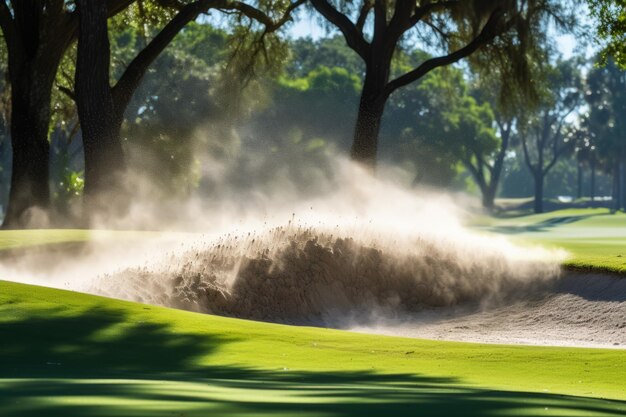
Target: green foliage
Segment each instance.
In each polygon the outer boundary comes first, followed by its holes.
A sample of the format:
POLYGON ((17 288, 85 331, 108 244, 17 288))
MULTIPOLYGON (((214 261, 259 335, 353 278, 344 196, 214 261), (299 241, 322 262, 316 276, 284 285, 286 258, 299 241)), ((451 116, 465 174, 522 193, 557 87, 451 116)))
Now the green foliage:
POLYGON ((140 35, 144 42, 147 40, 154 28, 162 27, 175 16, 178 5, 188 3, 188 0, 179 1, 177 0, 135 0, 113 19, 110 20, 109 27, 112 32, 119 33, 128 30, 134 31, 140 35))
POLYGON ((477 155, 486 159, 497 147, 500 142, 493 128, 493 113, 488 103, 479 103, 471 95, 462 72, 453 68, 429 73, 421 82, 414 86, 407 87, 391 99, 385 115, 382 133, 383 140, 396 161, 401 162, 410 162, 415 166, 416 174, 415 183, 442 186, 450 185, 459 172, 458 166, 462 161, 472 159, 477 155))
POLYGON ((321 66, 312 70, 304 77, 293 78, 283 77, 279 78, 272 88, 272 104, 252 122, 258 127, 257 131, 264 141, 269 141, 272 145, 283 152, 292 147, 291 153, 303 151, 310 158, 312 152, 320 152, 321 157, 334 146, 346 149, 349 143, 355 117, 354 109, 357 103, 361 83, 359 77, 343 68, 321 66))
POLYGON ((619 68, 613 61, 608 61, 606 67, 595 68, 590 71, 587 78, 587 89, 585 98, 589 106, 589 110, 586 116, 586 121, 591 143, 597 148, 597 155, 606 170, 612 170, 612 164, 616 162, 626 154, 626 120, 624 116, 626 112, 626 73, 619 68))
POLYGON ((539 90, 539 99, 538 106, 529 110, 521 109, 519 116, 519 131, 527 164, 536 175, 547 173, 562 155, 575 149, 576 130, 572 117, 582 104, 583 98, 582 94, 583 90, 582 78, 576 58, 569 60, 559 60, 553 64, 543 63, 541 71, 546 76, 539 90))
POLYGON ((285 67, 285 73, 292 78, 300 78, 305 77, 312 71, 322 66, 330 68, 342 68, 346 70, 351 74, 355 75, 361 78, 364 70, 363 64, 360 58, 351 50, 346 46, 345 41, 342 36, 336 35, 331 37, 318 39, 314 41, 310 38, 301 38, 291 41, 289 47, 289 60, 285 67))
POLYGON ((344 68, 329 68, 325 66, 321 66, 309 73, 307 78, 310 89, 318 94, 336 94, 341 97, 345 94, 353 95, 360 87, 360 79, 355 75, 351 74, 344 68))
POLYGON ((64 191, 69 195, 76 197, 81 196, 83 192, 84 186, 84 171, 71 171, 67 170, 64 180, 61 184, 64 188, 64 191))
MULTIPOLYGON (((517 18, 513 20, 510 28, 469 58, 472 70, 485 78, 497 79, 499 86, 498 104, 503 113, 509 113, 520 107, 532 107, 541 103, 542 85, 544 73, 537 67, 537 63, 548 62, 556 47, 550 33, 579 33, 580 0, 532 0, 523 2, 512 1, 506 6, 519 11, 517 18)), ((493 3, 501 3, 500 1, 478 1, 463 2, 461 8, 465 17, 461 26, 462 39, 475 33, 476 24, 493 3)))
MULTIPOLYGON (((208 146, 202 133, 212 123, 217 123, 221 118, 222 109, 219 100, 220 72, 225 68, 228 57, 226 47, 229 37, 227 33, 210 25, 196 22, 187 26, 154 63, 150 72, 146 75, 128 107, 122 133, 125 139, 125 146, 134 169, 152 178, 155 188, 170 197, 187 195, 199 185, 200 161, 196 154, 201 146, 208 146)), ((140 33, 131 28, 124 31, 112 38, 114 61, 124 62, 126 56, 134 56, 141 47, 140 33)))
POLYGON ((608 64, 609 58, 613 58, 617 64, 623 68, 626 67, 626 1, 622 0, 587 0, 588 6, 592 16, 596 22, 596 30, 599 38, 603 43, 603 49, 600 58, 600 64, 608 64))

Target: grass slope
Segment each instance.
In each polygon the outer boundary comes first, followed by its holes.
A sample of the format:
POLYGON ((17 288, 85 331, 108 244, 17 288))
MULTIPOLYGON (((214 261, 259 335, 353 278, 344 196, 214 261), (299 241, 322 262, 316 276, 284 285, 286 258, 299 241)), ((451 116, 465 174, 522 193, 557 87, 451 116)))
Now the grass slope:
POLYGON ((492 415, 613 416, 626 415, 626 351, 615 350, 506 346, 441 342, 367 335, 323 329, 285 326, 203 315, 63 291, 0 281, 0 408, 2 416, 129 416, 284 415, 323 416, 362 415, 488 416, 492 415))
MULTIPOLYGON (((612 350, 549 348, 451 343, 355 334, 321 329, 283 326, 215 317, 0 281, 0 416, 135 416, 276 415, 332 416, 349 415, 383 415, 474 416, 507 415, 609 416, 626 415, 626 351, 612 350)), ((568 265, 626 271, 626 265, 620 256, 626 249, 626 216, 599 210, 568 210, 541 215, 490 221, 488 230, 509 234, 522 241, 566 248, 571 254, 568 265)), ((56 230, 48 231, 0 231, 0 248, 19 249, 28 246, 113 238, 136 238, 142 233, 126 232, 91 232, 80 230, 56 230)))
POLYGON ((568 251, 570 256, 564 263, 568 267, 626 273, 626 214, 622 213, 611 214, 607 209, 570 209, 535 215, 504 219, 494 219, 486 222, 486 229, 499 233, 506 233, 523 242, 539 243, 546 246, 562 248, 568 251))
POLYGON ((120 240, 140 239, 147 237, 155 237, 162 234, 158 232, 142 231, 120 231, 98 230, 74 229, 48 229, 46 230, 6 230, 0 231, 0 251, 6 250, 21 249, 36 246, 41 246, 63 244, 80 243, 89 241, 120 240))

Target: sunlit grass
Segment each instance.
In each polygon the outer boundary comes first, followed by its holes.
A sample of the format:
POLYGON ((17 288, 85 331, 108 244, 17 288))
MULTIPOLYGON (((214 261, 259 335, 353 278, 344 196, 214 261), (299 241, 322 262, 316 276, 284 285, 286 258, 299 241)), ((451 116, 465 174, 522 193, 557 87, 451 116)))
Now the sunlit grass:
MULTIPOLYGON (((493 345, 444 342, 365 335, 317 328, 293 327, 204 315, 19 284, 0 282, 0 409, 4 415, 34 416, 103 415, 145 416, 166 415, 296 415, 325 416, 348 415, 397 415, 462 416, 509 415, 616 416, 626 414, 626 351, 617 350, 493 345)), ((601 210, 568 210, 535 216, 491 221, 488 230, 509 234, 518 241, 565 248, 572 254, 566 265, 626 271, 621 255, 626 248, 626 215, 611 215, 601 210)), ((34 245, 154 236, 143 232, 92 232, 81 230, 55 230, 47 231, 0 231, 0 248, 13 249, 34 245)))
POLYGON ((527 243, 537 243, 545 246, 561 248, 569 251, 569 256, 564 262, 565 266, 603 271, 626 272, 626 214, 620 212, 612 214, 606 209, 568 209, 553 212, 505 219, 490 219, 488 223, 482 223, 489 230, 498 233, 506 233, 516 240, 527 243))
POLYGON ((44 230, 10 230, 0 231, 0 250, 7 249, 16 249, 31 246, 59 244, 60 243, 77 243, 96 240, 115 239, 131 239, 136 238, 158 236, 159 232, 139 231, 119 231, 97 230, 75 229, 48 229, 44 230))
POLYGON ((285 326, 199 314, 14 283, 0 282, 0 401, 0 410, 12 410, 18 415, 57 415, 80 409, 82 415, 167 415, 176 411, 198 416, 210 411, 240 415, 270 415, 300 413, 307 415, 349 415, 348 410, 379 415, 412 415, 421 410, 430 415, 619 415, 626 412, 625 401, 599 401, 592 398, 626 400, 626 352, 619 350, 562 348, 454 343, 368 335, 315 328, 285 326))

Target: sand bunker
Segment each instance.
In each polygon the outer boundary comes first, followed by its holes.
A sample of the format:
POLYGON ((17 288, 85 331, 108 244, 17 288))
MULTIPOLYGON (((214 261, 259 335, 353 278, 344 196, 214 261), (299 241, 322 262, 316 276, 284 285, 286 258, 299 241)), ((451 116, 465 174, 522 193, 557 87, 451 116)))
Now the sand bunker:
POLYGON ((478 236, 453 244, 443 239, 415 238, 409 243, 339 237, 309 227, 277 227, 259 235, 228 236, 181 253, 169 253, 161 263, 138 268, 127 268, 118 273, 105 275, 96 280, 88 290, 99 294, 190 310, 243 318, 287 323, 342 327, 376 322, 382 318, 397 318, 428 309, 472 303, 485 307, 517 299, 531 297, 550 288, 559 273, 558 265, 530 251, 522 257, 503 242, 494 246, 491 240, 478 236))
POLYGON ((469 305, 451 309, 437 309, 410 316, 401 321, 388 320, 371 325, 353 327, 354 331, 411 337, 447 340, 494 343, 619 348, 626 349, 626 279, 614 276, 591 274, 568 274, 556 283, 554 289, 539 299, 520 300, 510 305, 484 309, 469 305))
MULTIPOLYGON (((586 274, 560 274, 556 263, 545 259, 545 253, 512 247, 508 242, 471 236, 455 241, 426 237, 405 241, 389 241, 355 232, 345 233, 362 239, 339 237, 338 230, 324 232, 304 227, 274 228, 265 233, 230 236, 214 239, 202 238, 203 243, 185 238, 141 244, 111 246, 104 241, 79 247, 81 256, 65 256, 61 248, 51 251, 40 249, 12 255, 14 270, 8 269, 2 274, 7 278, 153 304, 236 317, 287 323, 334 327, 364 332, 423 338, 495 343, 607 347, 626 348, 626 280, 615 276, 586 274), (47 267, 35 274, 33 265, 47 267)), ((73 246, 66 249, 75 255, 78 249, 73 246)))
POLYGON ((192 249, 170 252, 162 262, 102 276, 92 283, 89 292, 147 303, 235 317, 293 324, 306 324, 409 337, 494 343, 610 347, 626 347, 626 280, 615 277, 584 274, 560 274, 557 264, 542 257, 540 252, 524 252, 522 257, 504 242, 494 246, 492 241, 474 236, 452 243, 443 239, 420 237, 408 242, 347 238, 313 228, 288 226, 275 228, 257 235, 227 236, 207 243, 192 245, 192 249))

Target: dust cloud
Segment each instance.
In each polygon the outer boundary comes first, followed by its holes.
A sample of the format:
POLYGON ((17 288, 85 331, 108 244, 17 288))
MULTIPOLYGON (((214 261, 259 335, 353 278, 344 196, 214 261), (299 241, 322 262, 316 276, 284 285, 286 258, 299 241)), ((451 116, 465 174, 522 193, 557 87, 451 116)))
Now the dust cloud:
POLYGON ((486 308, 547 292, 559 277, 561 252, 515 245, 503 237, 484 234, 465 226, 470 211, 465 208, 473 203, 465 197, 400 186, 402 171, 381 169, 377 178, 344 160, 335 160, 330 166, 327 182, 316 188, 316 195, 303 196, 295 184, 246 194, 223 194, 211 200, 192 200, 174 210, 162 205, 157 211, 137 202, 131 209, 127 224, 142 224, 169 231, 151 233, 93 232, 93 238, 88 244, 76 244, 59 253, 28 253, 4 262, 0 272, 4 278, 159 305, 228 316, 295 324, 311 324, 344 328, 373 323, 436 307, 449 307, 469 303, 486 308))
POLYGON ((464 226, 463 222, 468 213, 459 206, 470 201, 465 198, 398 186, 397 172, 376 178, 345 161, 337 161, 333 168, 333 184, 323 196, 289 199, 285 194, 256 196, 249 206, 235 206, 224 198, 225 206, 205 211, 199 206, 190 206, 202 236, 188 235, 178 244, 151 250, 150 256, 132 266, 126 262, 115 271, 101 273, 82 288, 88 292, 147 303, 229 316, 278 322, 343 327, 376 321, 383 317, 395 317, 429 308, 451 306, 471 302, 486 307, 539 293, 550 287, 559 275, 558 261, 564 254, 554 251, 516 246, 504 238, 479 233, 464 226))

